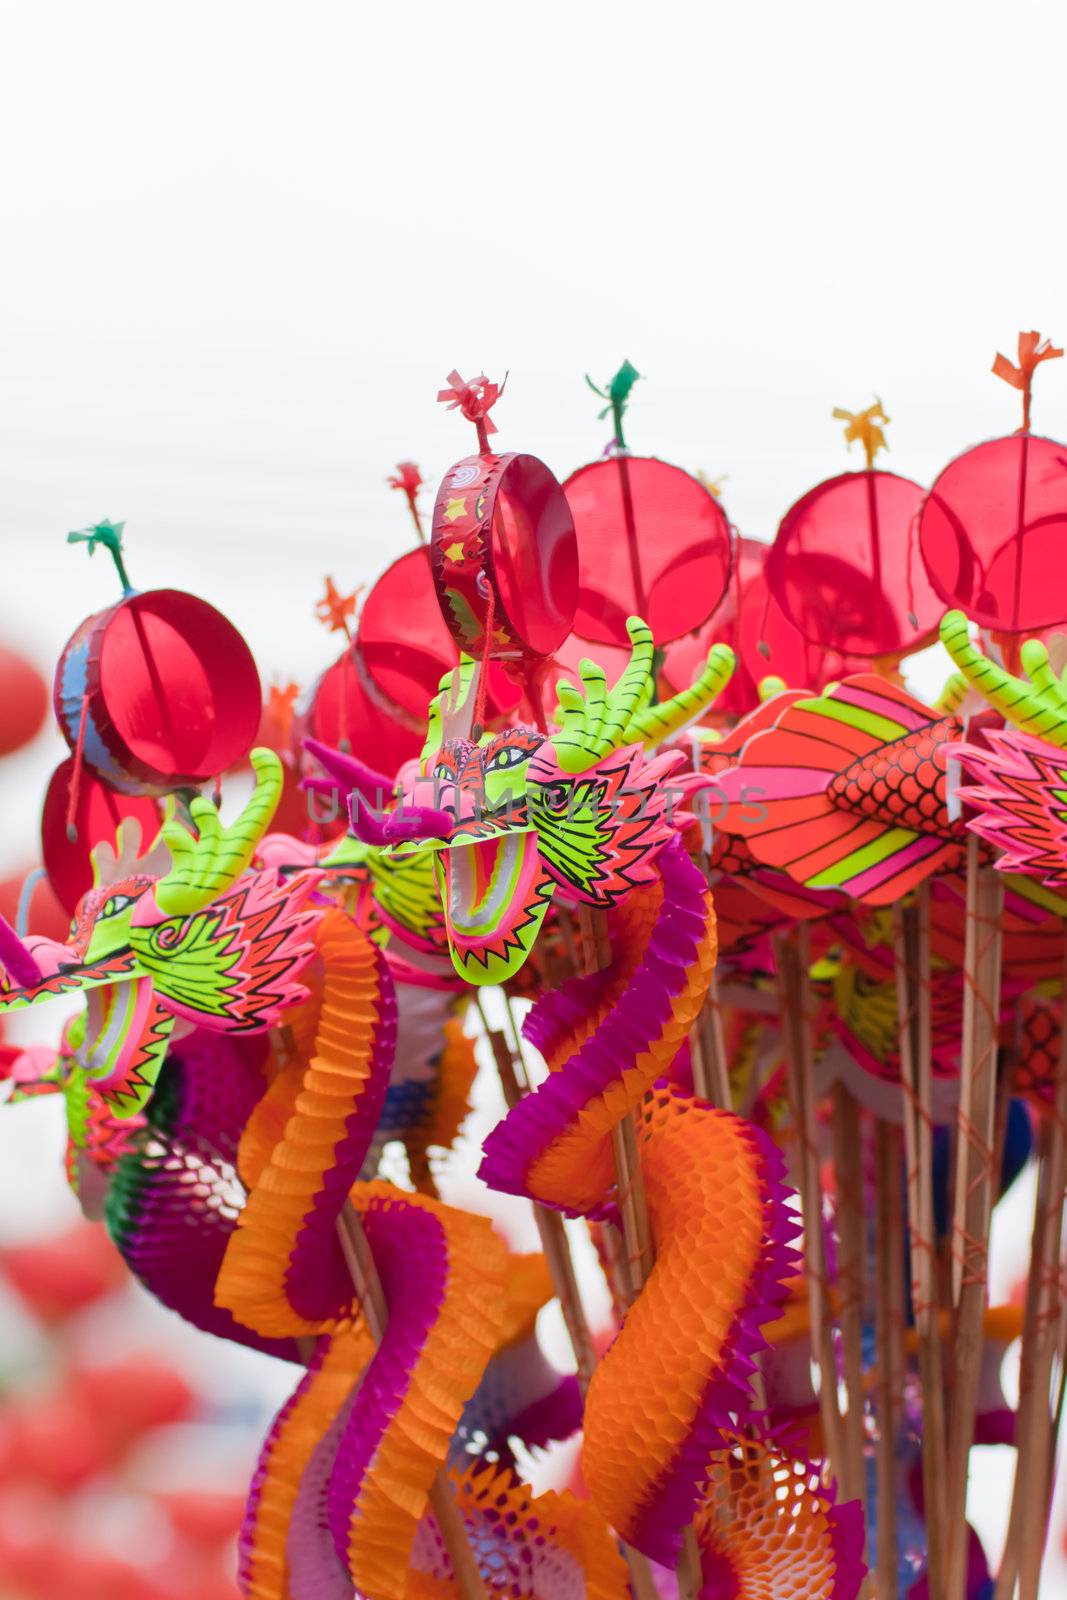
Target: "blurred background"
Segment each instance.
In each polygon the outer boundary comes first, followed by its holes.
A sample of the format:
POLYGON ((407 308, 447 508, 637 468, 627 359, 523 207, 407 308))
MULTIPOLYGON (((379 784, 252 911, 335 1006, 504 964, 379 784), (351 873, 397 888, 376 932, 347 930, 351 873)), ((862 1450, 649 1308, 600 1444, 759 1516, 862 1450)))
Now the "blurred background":
MULTIPOLYGON (((427 509, 440 474, 470 447, 469 426, 434 403, 450 369, 510 379, 496 414, 502 445, 537 453, 561 476, 600 453, 609 435, 582 375, 604 381, 627 356, 642 374, 627 421, 632 446, 722 479, 724 506, 742 533, 769 540, 784 510, 813 483, 850 465, 832 408, 886 405, 891 469, 926 483, 967 445, 1016 426, 1017 398, 988 374, 995 349, 1012 352, 1019 327, 1067 337, 1060 132, 1067 12, 1040 3, 754 4, 408 4, 389 7, 267 0, 39 0, 5 15, 0 70, 3 358, 0 362, 0 645, 19 651, 46 677, 76 623, 115 597, 111 564, 65 545, 65 532, 105 517, 124 519, 132 583, 188 589, 211 598, 249 638, 266 684, 308 683, 337 653, 313 615, 327 572, 346 590, 370 581, 413 542, 405 504, 385 483, 399 460, 420 463, 427 509)), ((127 1282, 100 1231, 81 1224, 62 1171, 62 1104, 46 1100, 0 1111, 0 1596, 232 1596, 232 1534, 259 1439, 290 1381, 269 1362, 192 1333, 127 1282)), ((0 762, 0 876, 8 904, 36 860, 43 785, 65 749, 50 720, 25 748, 0 762)), ((995 1560, 1010 1480, 1007 1452, 979 1451, 972 1514, 995 1560)), ((1023 1272, 1029 1193, 1021 1182, 998 1214, 994 1290, 1008 1295, 1023 1272)), ((1034 427, 1058 437, 1067 425, 1067 362, 1041 371, 1034 427)), ((62 1008, 4 1024, 7 1040, 56 1042, 62 1008)), ((467 1152, 500 1112, 484 1073, 467 1152)), ((1045 1589, 1067 1593, 1059 1512, 1045 1589)), ((451 1181, 463 1202, 485 1205, 462 1158, 451 1181)), ((942 670, 928 660, 912 678, 938 686, 942 670)), ((0 683, 9 711, 29 692, 0 683)), ((541 1482, 567 1466, 534 1464, 541 1482)))

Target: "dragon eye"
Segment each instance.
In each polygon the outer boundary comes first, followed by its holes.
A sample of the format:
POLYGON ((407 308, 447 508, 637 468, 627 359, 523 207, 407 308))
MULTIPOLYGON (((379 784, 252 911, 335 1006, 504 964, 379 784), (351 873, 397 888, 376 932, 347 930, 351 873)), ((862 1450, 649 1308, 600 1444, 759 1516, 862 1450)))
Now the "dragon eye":
POLYGON ((117 895, 109 898, 105 903, 99 915, 100 919, 106 919, 118 915, 132 904, 131 897, 123 895, 117 895))
POLYGON ((528 760, 530 755, 529 751, 517 745, 508 745, 500 748, 494 753, 488 765, 488 770, 502 770, 516 766, 528 760))

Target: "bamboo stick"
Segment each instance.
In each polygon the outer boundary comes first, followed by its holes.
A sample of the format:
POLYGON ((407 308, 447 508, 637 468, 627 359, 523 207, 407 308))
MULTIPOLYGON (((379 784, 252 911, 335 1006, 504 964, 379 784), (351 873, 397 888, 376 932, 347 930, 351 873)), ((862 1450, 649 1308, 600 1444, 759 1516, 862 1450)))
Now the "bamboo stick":
MULTIPOLYGON (((543 1250, 573 1350, 580 1389, 584 1398, 596 1364, 595 1347, 581 1298, 563 1218, 550 1208, 533 1202, 532 1207, 543 1250)), ((524 1072, 525 1083, 520 1083, 516 1067, 521 1061, 520 1037, 509 1008, 508 1013, 514 1036, 514 1056, 504 1033, 491 1027, 480 998, 476 995, 476 1004, 484 1031, 492 1049, 506 1102, 510 1108, 517 1104, 529 1087, 528 1075, 524 1072)), ((647 1558, 624 1542, 619 1541, 629 1569, 633 1600, 657 1600, 657 1590, 647 1558)))
POLYGON ((943 1586, 946 1537, 945 1510, 945 1422, 932 1163, 931 984, 929 932, 929 887, 923 883, 912 903, 897 909, 895 959, 909 1223, 912 1307, 916 1331, 922 1400, 922 1467, 927 1546, 927 1573, 931 1595, 940 1595, 943 1586))
MULTIPOLYGON (((633 1115, 627 1115, 611 1130, 618 1199, 623 1226, 630 1304, 636 1299, 652 1270, 654 1255, 633 1115)), ((587 971, 595 971, 610 964, 612 955, 605 915, 582 906, 579 915, 587 971)), ((677 1571, 681 1600, 697 1600, 701 1585, 701 1562, 694 1532, 691 1527, 686 1532, 677 1571)))
POLYGON ((1004 1547, 994 1589, 994 1600, 1011 1600, 1018 1577, 1022 1538, 1024 1498, 1027 1492, 1029 1451, 1023 1449, 1023 1441, 1029 1439, 1034 1394, 1033 1379, 1035 1328, 1039 1307, 1044 1251, 1044 1231, 1048 1213, 1047 1192, 1048 1168, 1047 1159, 1048 1125, 1042 1123, 1037 1132, 1038 1146, 1035 1200, 1020 1352, 1019 1393, 1016 1415, 1016 1454, 1011 1501, 1004 1547))
POLYGON ((876 1551, 877 1594, 880 1600, 888 1600, 897 1593, 897 1532, 896 1521, 897 1459, 896 1442, 899 1429, 903 1368, 903 1274, 904 1248, 900 1180, 903 1153, 901 1131, 893 1125, 880 1120, 875 1124, 876 1206, 876 1335, 879 1411, 879 1426, 876 1459, 877 1524, 876 1551))
POLYGON ((732 1109, 732 1094, 716 976, 713 972, 701 1013, 690 1039, 694 1090, 698 1097, 717 1107, 728 1110, 732 1109))
POLYGON ((838 1402, 836 1367, 829 1302, 816 1136, 816 1120, 807 929, 800 923, 794 930, 775 939, 779 984, 780 1012, 790 1096, 798 1135, 797 1146, 798 1185, 802 1212, 805 1261, 813 1353, 820 1371, 819 1401, 825 1451, 835 1475, 841 1476, 842 1450, 842 1421, 838 1402))
POLYGON ((967 885, 960 1099, 957 1118, 955 1193, 953 1229, 953 1297, 956 1308, 955 1385, 949 1424, 946 1483, 946 1600, 964 1600, 967 1556, 966 1505, 970 1447, 973 1441, 986 1300, 987 1258, 994 1183, 993 1160, 1001 955, 1002 878, 980 862, 978 839, 972 835, 967 845, 967 885))
MULTIPOLYGON (((576 1363, 578 1380, 584 1397, 596 1363, 594 1343, 581 1299, 563 1219, 556 1211, 534 1202, 533 1212, 556 1295, 559 1301, 576 1363)), ((520 1083, 516 1069, 516 1061, 505 1034, 491 1027, 479 997, 476 1001, 484 1030, 492 1048, 506 1102, 510 1110, 516 1105, 529 1087, 520 1083)))
MULTIPOLYGON (((388 1310, 375 1263, 360 1217, 350 1202, 346 1202, 337 1221, 337 1233, 350 1275, 371 1334, 377 1345, 383 1340, 388 1320, 388 1310)), ((458 1589, 464 1600, 488 1600, 488 1593, 469 1543, 465 1526, 454 1496, 453 1487, 443 1467, 435 1477, 429 1496, 431 1507, 452 1565, 458 1589)))
POLYGON ((835 1222, 838 1241, 837 1277, 844 1378, 848 1406, 842 1429, 842 1487, 846 1499, 858 1499, 866 1506, 863 1352, 862 1348, 866 1227, 862 1175, 861 1124, 858 1103, 841 1082, 834 1084, 832 1130, 836 1186, 835 1222))
MULTIPOLYGON (((1046 1537, 1054 1470, 1052 1449, 1053 1429, 1050 1391, 1063 1302, 1061 1247, 1067 1163, 1067 1020, 1061 1016, 1060 1048, 1054 1103, 1046 1132, 1045 1146, 1046 1180, 1038 1186, 1038 1204, 1043 1210, 1037 1309, 1033 1327, 1034 1346, 1029 1379, 1032 1401, 1025 1436, 1025 1448, 1017 1453, 1017 1482, 1020 1463, 1028 1486, 1023 1492, 1019 1572, 1019 1600, 1036 1600, 1046 1537)), ((1065 969, 1063 994, 1067 998, 1067 973, 1065 969)))

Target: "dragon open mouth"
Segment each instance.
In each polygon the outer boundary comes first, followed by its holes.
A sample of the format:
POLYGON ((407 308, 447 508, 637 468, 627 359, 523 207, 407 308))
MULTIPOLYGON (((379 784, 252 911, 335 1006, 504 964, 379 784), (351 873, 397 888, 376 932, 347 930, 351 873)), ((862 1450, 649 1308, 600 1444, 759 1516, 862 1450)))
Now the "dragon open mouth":
POLYGON ((130 979, 89 989, 86 995, 86 1020, 85 1041, 79 1052, 80 1062, 89 1073, 95 1073, 116 1058, 122 1043, 124 1034, 128 1033, 131 1014, 135 1006, 137 985, 149 980, 130 979))
POLYGON ((476 938, 497 926, 514 892, 523 866, 531 853, 536 857, 536 835, 529 832, 524 834, 510 833, 468 843, 457 843, 444 853, 450 923, 456 933, 476 938))
POLYGON ((503 832, 483 839, 459 839, 437 853, 436 859, 442 885, 446 925, 454 966, 469 981, 492 983, 512 974, 524 963, 547 909, 551 882, 541 862, 535 830, 503 832))
POLYGON ((119 1116, 129 1116, 141 1108, 157 1078, 173 1024, 173 1017, 161 1006, 154 994, 151 977, 141 976, 90 989, 86 997, 85 1039, 77 1053, 78 1060, 99 1092, 110 1096, 112 1109, 119 1116))

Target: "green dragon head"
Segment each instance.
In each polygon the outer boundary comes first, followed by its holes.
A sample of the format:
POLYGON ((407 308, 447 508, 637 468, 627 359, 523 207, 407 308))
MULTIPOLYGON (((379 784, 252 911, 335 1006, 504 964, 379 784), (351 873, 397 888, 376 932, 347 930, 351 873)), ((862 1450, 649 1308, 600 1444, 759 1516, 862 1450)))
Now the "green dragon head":
POLYGON ((281 765, 272 751, 256 750, 252 757, 257 777, 256 791, 236 821, 225 829, 212 802, 195 798, 189 808, 196 834, 170 814, 148 856, 139 857, 140 827, 134 820, 121 824, 117 851, 102 843, 93 851, 94 885, 81 899, 66 944, 34 937, 22 942, 6 924, 0 930, 0 959, 9 976, 0 978, 0 1013, 27 1007, 61 995, 85 994, 85 1023, 74 1055, 78 1064, 119 1115, 135 1115, 144 1104, 158 1075, 176 1017, 211 1027, 248 1031, 269 1025, 280 1009, 302 993, 293 977, 311 954, 304 902, 314 880, 309 875, 282 885, 274 873, 245 873, 255 847, 273 814, 281 789, 281 765))
POLYGON ((610 690, 603 670, 590 660, 580 663, 582 691, 563 681, 558 687, 557 730, 549 735, 523 724, 472 738, 469 731, 473 671, 470 662, 446 676, 431 709, 428 737, 417 776, 403 787, 397 809, 383 822, 364 814, 358 795, 353 800, 353 828, 388 855, 432 859, 452 962, 458 974, 474 984, 494 984, 514 975, 526 960, 557 889, 573 902, 606 908, 655 875, 654 857, 674 833, 667 781, 684 759, 675 753, 649 755, 658 744, 677 735, 705 710, 731 675, 734 657, 726 646, 715 646, 693 687, 663 704, 654 704, 653 641, 647 625, 635 617, 628 622, 632 659, 610 690))

